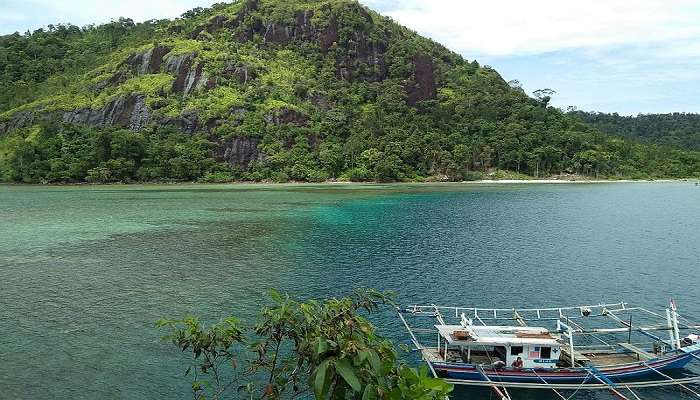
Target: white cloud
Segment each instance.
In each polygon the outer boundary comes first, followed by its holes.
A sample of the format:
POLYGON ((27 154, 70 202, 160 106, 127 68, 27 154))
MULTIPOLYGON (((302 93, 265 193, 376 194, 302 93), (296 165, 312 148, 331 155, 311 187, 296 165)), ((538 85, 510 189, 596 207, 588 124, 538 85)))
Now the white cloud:
MULTIPOLYGON (((200 1, 160 0, 146 0, 96 1, 87 1, 79 0, 80 7, 84 7, 81 12, 88 15, 101 16, 111 16, 109 17, 122 16, 129 17, 135 20, 140 21, 159 18, 172 18, 180 15, 189 9, 194 8, 197 4, 192 3, 204 3, 202 5, 210 5, 213 1, 200 1)), ((67 8, 71 9, 76 5, 71 5, 67 8)))
POLYGON ((686 39, 700 36, 700 3, 695 0, 603 0, 596 1, 572 0, 490 0, 486 1, 432 0, 406 0, 402 1, 364 0, 369 7, 376 7, 399 22, 446 45, 450 48, 466 55, 487 55, 491 56, 533 54, 572 48, 599 47, 631 44, 654 43, 664 41, 686 39))
POLYGON ((5 10, 0 12, 0 21, 7 22, 15 22, 22 21, 26 19, 25 16, 20 13, 12 11, 13 10, 5 10))

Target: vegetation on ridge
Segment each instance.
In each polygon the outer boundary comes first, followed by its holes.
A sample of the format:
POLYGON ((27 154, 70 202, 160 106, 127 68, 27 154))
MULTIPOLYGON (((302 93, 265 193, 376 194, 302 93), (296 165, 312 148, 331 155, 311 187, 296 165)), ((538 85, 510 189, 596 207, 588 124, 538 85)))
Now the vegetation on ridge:
POLYGON ((670 146, 683 149, 700 151, 700 114, 686 113, 652 114, 640 114, 636 116, 622 116, 616 113, 601 113, 577 111, 573 111, 568 113, 580 118, 586 123, 603 132, 613 135, 617 135, 638 140, 642 142, 662 146, 670 146))
POLYGON ((604 134, 577 118, 550 106, 547 92, 532 99, 515 83, 506 83, 495 70, 468 60, 350 0, 285 1, 271 0, 247 0, 189 11, 175 21, 161 20, 135 24, 125 18, 105 25, 82 28, 64 24, 22 35, 0 36, 0 84, 7 90, 0 94, 0 180, 22 182, 92 182, 181 180, 224 181, 232 180, 317 181, 333 179, 389 181, 435 179, 453 180, 478 179, 488 172, 503 170, 539 177, 561 174, 635 178, 700 176, 700 153, 640 143, 604 134))

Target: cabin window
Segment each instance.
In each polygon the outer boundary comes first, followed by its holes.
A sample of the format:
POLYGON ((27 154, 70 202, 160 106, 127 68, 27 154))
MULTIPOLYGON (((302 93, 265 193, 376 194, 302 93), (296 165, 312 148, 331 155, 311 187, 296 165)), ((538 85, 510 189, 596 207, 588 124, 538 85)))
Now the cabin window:
POLYGON ((507 354, 505 346, 497 346, 495 347, 494 348, 494 352, 496 356, 497 357, 501 360, 505 362, 506 358, 506 354, 507 354))
POLYGON ((522 354, 524 349, 523 350, 523 346, 515 346, 511 347, 511 355, 516 356, 522 354))
POLYGON ((550 359, 551 357, 551 347, 541 347, 540 353, 540 357, 543 359, 550 359))

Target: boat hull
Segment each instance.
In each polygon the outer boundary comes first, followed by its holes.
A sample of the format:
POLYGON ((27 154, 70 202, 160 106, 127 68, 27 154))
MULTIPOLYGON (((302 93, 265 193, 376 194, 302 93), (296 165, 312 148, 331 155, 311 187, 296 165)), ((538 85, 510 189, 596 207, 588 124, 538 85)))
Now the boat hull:
POLYGON ((648 378, 660 378, 658 371, 668 371, 683 368, 700 354, 700 350, 693 352, 674 355, 648 361, 621 365, 596 369, 583 367, 579 368, 533 369, 493 368, 468 364, 456 363, 432 362, 433 367, 439 376, 450 379, 470 381, 485 381, 487 376, 489 380, 496 382, 537 383, 598 383, 599 379, 614 381, 637 380, 648 378))

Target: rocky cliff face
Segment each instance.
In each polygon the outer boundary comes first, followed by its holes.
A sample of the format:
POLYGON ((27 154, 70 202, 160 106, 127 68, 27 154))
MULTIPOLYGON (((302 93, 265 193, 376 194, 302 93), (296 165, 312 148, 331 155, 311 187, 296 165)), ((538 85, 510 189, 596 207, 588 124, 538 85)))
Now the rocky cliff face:
POLYGON ((254 138, 236 137, 220 141, 215 151, 215 157, 218 161, 227 163, 230 165, 245 169, 249 167, 253 162, 264 160, 264 155, 257 149, 261 140, 254 138))
POLYGON ((169 57, 166 61, 165 68, 167 71, 175 76, 175 81, 173 82, 172 91, 176 93, 182 93, 183 96, 189 96, 193 91, 204 88, 213 88, 216 81, 212 78, 210 79, 204 71, 202 63, 196 63, 197 53, 187 54, 169 57))
POLYGON ((84 108, 58 113, 53 112, 47 113, 43 112, 27 111, 16 113, 10 118, 0 122, 0 137, 17 129, 23 128, 44 121, 56 119, 66 123, 91 125, 100 127, 117 126, 129 129, 133 131, 142 131, 152 120, 152 112, 146 104, 146 98, 143 94, 133 93, 126 96, 121 96, 110 101, 101 108, 84 108))
MULTIPOLYGON (((178 119, 153 119, 153 112, 146 103, 146 96, 138 93, 132 93, 112 100, 100 108, 86 108, 64 112, 62 116, 63 122, 84 124, 96 126, 119 126, 135 131, 141 131, 150 123, 171 124, 176 126, 186 133, 195 133, 200 127, 196 112, 191 110, 184 112, 178 119)), ((164 71, 174 75, 171 92, 187 97, 197 90, 214 88, 215 81, 204 72, 202 64, 196 62, 197 53, 191 53, 169 56, 170 47, 159 45, 147 51, 131 55, 122 65, 136 75, 143 75, 160 73, 164 71)), ((110 86, 117 85, 125 80, 127 75, 125 71, 119 70, 110 78, 98 86, 98 90, 110 86)), ((29 120, 25 118, 13 122, 12 127, 24 126, 29 120)))
POLYGON ((39 117, 35 112, 29 111, 22 111, 16 113, 10 118, 4 121, 0 120, 0 137, 1 137, 8 133, 13 131, 33 124, 39 121, 39 117))
POLYGON ((171 51, 171 48, 163 45, 159 45, 143 53, 134 54, 128 58, 125 62, 135 73, 139 75, 152 74, 159 73, 165 56, 171 51))
POLYGON ((135 131, 139 131, 143 129, 150 120, 151 113, 146 103, 144 95, 133 93, 127 96, 118 98, 111 101, 103 107, 98 109, 80 109, 63 113, 62 120, 67 123, 86 124, 96 126, 120 126, 135 131))
POLYGON ((413 77, 405 86, 407 93, 407 101, 409 105, 414 106, 420 101, 431 100, 437 98, 437 87, 435 79, 435 67, 431 58, 420 53, 413 61, 413 77))
POLYGON ((387 77, 385 57, 387 47, 385 42, 371 40, 367 32, 363 30, 355 30, 347 36, 341 35, 341 24, 339 14, 345 13, 359 15, 366 26, 373 25, 372 16, 359 4, 346 4, 344 9, 336 10, 324 10, 331 15, 327 26, 318 26, 313 23, 314 10, 297 11, 292 23, 284 23, 264 20, 253 12, 258 11, 258 1, 249 0, 235 19, 224 16, 215 16, 206 24, 198 26, 191 34, 191 38, 201 38, 202 32, 213 34, 224 28, 235 32, 234 39, 244 42, 253 40, 256 35, 261 37, 264 43, 270 44, 283 45, 296 41, 309 41, 318 44, 324 54, 328 53, 335 44, 340 51, 336 62, 338 78, 349 80, 357 79, 361 80, 380 81, 387 77))

